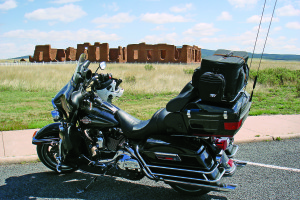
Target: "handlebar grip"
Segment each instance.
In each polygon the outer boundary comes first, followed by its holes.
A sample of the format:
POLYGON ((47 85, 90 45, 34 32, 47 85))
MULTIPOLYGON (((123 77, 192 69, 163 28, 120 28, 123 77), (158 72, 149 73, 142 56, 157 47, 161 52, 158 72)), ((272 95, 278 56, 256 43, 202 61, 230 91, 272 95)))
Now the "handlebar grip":
POLYGON ((122 79, 118 79, 116 82, 116 88, 118 88, 118 86, 122 83, 122 79))

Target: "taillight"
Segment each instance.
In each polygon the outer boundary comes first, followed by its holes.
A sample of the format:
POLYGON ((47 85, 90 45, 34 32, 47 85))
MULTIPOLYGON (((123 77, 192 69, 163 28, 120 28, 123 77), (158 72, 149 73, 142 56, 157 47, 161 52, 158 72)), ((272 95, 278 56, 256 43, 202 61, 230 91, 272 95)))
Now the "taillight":
POLYGON ((240 128, 242 123, 242 119, 238 122, 224 122, 224 129, 227 130, 236 130, 240 128))
POLYGON ((228 145, 228 140, 226 139, 216 139, 215 144, 219 149, 226 150, 228 145))

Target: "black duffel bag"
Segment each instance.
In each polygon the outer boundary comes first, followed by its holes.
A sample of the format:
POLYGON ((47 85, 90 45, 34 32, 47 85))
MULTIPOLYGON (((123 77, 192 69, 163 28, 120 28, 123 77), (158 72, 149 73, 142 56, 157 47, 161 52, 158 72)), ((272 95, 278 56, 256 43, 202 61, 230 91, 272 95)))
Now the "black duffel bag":
MULTIPOLYGON (((207 99, 201 95, 203 94, 203 90, 209 90, 209 86, 204 83, 200 81, 201 77, 204 73, 209 72, 213 73, 217 75, 224 75, 226 85, 225 85, 222 98, 216 98, 216 100, 210 100, 215 102, 220 101, 228 101, 226 102, 234 101, 238 95, 243 89, 247 84, 248 79, 249 75, 249 69, 247 63, 248 57, 248 53, 243 51, 236 51, 224 50, 220 49, 222 50, 217 50, 213 56, 208 56, 202 59, 201 66, 195 69, 192 79, 192 84, 198 92, 201 99, 207 99)), ((213 92, 209 94, 214 94, 213 92)))

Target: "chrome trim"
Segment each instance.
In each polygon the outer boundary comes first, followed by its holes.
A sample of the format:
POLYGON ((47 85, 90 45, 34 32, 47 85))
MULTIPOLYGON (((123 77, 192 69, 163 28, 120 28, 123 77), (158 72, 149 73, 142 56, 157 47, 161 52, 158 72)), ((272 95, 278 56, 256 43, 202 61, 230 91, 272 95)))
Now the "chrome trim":
POLYGON ((230 176, 233 175, 236 169, 236 165, 233 161, 234 166, 230 167, 230 169, 226 169, 225 171, 225 174, 230 176))
POLYGON ((191 118, 191 110, 187 110, 187 117, 190 118, 191 118))
POLYGON ((158 168, 163 169, 174 170, 181 171, 190 172, 204 174, 211 174, 218 168, 219 164, 219 163, 210 171, 199 171, 186 169, 176 168, 167 167, 159 166, 151 165, 147 165, 147 167, 158 168))
POLYGON ((43 139, 40 139, 32 138, 32 144, 42 143, 45 144, 55 144, 59 143, 60 138, 43 139))
POLYGON ((223 115, 224 119, 228 119, 228 116, 227 111, 224 111, 223 115))
POLYGON ((211 189, 209 190, 218 191, 229 192, 235 189, 238 186, 235 184, 218 184, 217 186, 201 184, 197 183, 182 182, 180 181, 170 180, 167 179, 163 181, 168 184, 171 183, 184 184, 188 185, 197 186, 204 188, 211 189))
POLYGON ((159 176, 173 178, 175 178, 187 180, 199 181, 213 183, 220 181, 224 174, 225 174, 226 170, 224 168, 220 168, 222 171, 217 179, 213 180, 208 180, 208 178, 204 175, 206 174, 202 174, 205 179, 194 178, 188 177, 179 176, 173 175, 163 174, 153 173, 154 175, 159 176))
POLYGON ((145 162, 139 153, 139 147, 140 146, 136 145, 136 152, 138 159, 141 163, 142 168, 147 177, 153 180, 158 180, 160 179, 156 177, 156 175, 155 177, 151 171, 147 166, 145 162))
POLYGON ((164 157, 162 156, 174 158, 173 159, 172 161, 177 161, 181 162, 181 159, 179 155, 178 154, 168 153, 158 152, 154 152, 155 155, 157 159, 163 160, 167 160, 161 157, 164 157))
POLYGON ((234 157, 237 152, 239 148, 239 146, 237 145, 233 145, 233 150, 230 155, 226 155, 230 158, 234 157))
POLYGON ((246 166, 248 162, 246 161, 234 160, 233 158, 233 160, 237 167, 242 167, 246 166))

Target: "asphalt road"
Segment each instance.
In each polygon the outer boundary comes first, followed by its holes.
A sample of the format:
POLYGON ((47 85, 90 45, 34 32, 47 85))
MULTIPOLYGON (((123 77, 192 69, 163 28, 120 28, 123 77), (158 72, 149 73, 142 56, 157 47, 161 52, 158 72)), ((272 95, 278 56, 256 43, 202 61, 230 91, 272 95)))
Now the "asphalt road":
POLYGON ((91 185, 90 189, 84 193, 80 194, 76 194, 77 188, 82 189, 87 185, 93 176, 77 172, 70 174, 57 174, 50 171, 40 163, 23 164, 15 165, 4 165, 0 166, 0 199, 158 199, 175 199, 245 199, 299 199, 300 193, 300 139, 292 139, 288 140, 242 144, 241 145, 236 159, 250 161, 251 163, 236 172, 233 177, 224 178, 224 181, 229 183, 238 184, 236 190, 226 193, 211 192, 201 197, 188 197, 180 195, 165 184, 161 182, 155 182, 145 178, 140 181, 134 182, 119 178, 107 177, 99 177, 97 181, 91 185))

